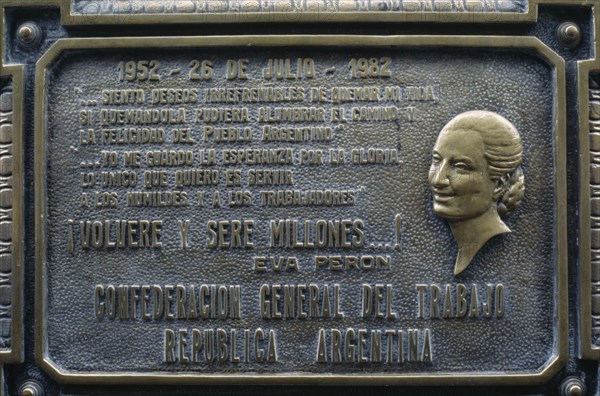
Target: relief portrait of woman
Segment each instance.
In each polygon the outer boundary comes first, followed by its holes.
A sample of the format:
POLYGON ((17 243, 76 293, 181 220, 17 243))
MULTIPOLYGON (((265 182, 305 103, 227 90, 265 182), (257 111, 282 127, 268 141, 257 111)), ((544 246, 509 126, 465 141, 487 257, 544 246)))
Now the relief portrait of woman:
POLYGON ((446 124, 439 134, 432 153, 432 161, 429 173, 429 182, 433 197, 433 210, 436 215, 447 220, 458 246, 458 251, 454 271, 455 276, 464 271, 477 253, 489 239, 498 235, 511 232, 502 219, 515 210, 520 204, 525 194, 524 175, 521 167, 522 159, 522 145, 520 135, 512 123, 498 114, 489 111, 475 110, 459 114, 446 124))

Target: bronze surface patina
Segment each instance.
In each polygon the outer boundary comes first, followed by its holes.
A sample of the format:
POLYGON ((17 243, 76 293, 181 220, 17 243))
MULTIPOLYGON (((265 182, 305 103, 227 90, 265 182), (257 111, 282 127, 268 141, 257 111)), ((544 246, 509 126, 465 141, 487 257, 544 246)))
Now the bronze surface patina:
POLYGON ((442 395, 517 394, 561 395, 600 394, 598 371, 600 356, 600 73, 598 29, 600 5, 591 0, 146 0, 4 0, 0 5, 0 337, 0 395, 185 394, 307 393, 351 396, 369 392, 442 395))

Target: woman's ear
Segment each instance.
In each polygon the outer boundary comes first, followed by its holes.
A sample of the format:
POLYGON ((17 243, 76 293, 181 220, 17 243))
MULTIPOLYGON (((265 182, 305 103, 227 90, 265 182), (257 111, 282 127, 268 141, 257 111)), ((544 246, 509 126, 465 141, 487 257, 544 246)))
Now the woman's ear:
POLYGON ((497 180, 494 190, 494 199, 496 200, 500 198, 506 189, 508 185, 510 178, 510 174, 506 174, 497 180))

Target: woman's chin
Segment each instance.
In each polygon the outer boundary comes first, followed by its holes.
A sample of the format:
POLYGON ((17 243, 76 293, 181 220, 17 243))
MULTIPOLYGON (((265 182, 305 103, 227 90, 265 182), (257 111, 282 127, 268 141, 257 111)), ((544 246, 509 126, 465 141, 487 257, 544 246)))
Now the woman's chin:
POLYGON ((448 205, 434 201, 433 206, 433 210, 436 215, 449 221, 454 221, 465 220, 475 218, 480 216, 486 212, 484 211, 479 211, 465 212, 464 208, 458 208, 453 205, 448 205))
POLYGON ((455 205, 449 205, 433 201, 433 212, 437 215, 451 222, 455 222, 463 220, 475 219, 489 212, 490 211, 483 208, 470 207, 471 210, 466 211, 462 206, 458 207, 455 205))
POLYGON ((454 218, 457 214, 456 212, 457 212, 456 208, 449 207, 449 206, 443 203, 438 202, 434 201, 433 205, 433 209, 434 213, 438 216, 446 219, 450 219, 454 218))

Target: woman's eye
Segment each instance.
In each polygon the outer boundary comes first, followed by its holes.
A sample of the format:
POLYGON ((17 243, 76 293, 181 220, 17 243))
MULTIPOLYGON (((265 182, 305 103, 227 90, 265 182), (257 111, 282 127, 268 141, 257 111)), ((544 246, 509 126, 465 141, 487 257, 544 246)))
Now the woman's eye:
POLYGON ((453 164, 454 167, 460 170, 462 170, 466 171, 470 170, 470 169, 469 165, 463 162, 457 162, 453 164))
POLYGON ((441 161, 441 157, 438 155, 433 155, 432 158, 432 162, 437 163, 441 161))

